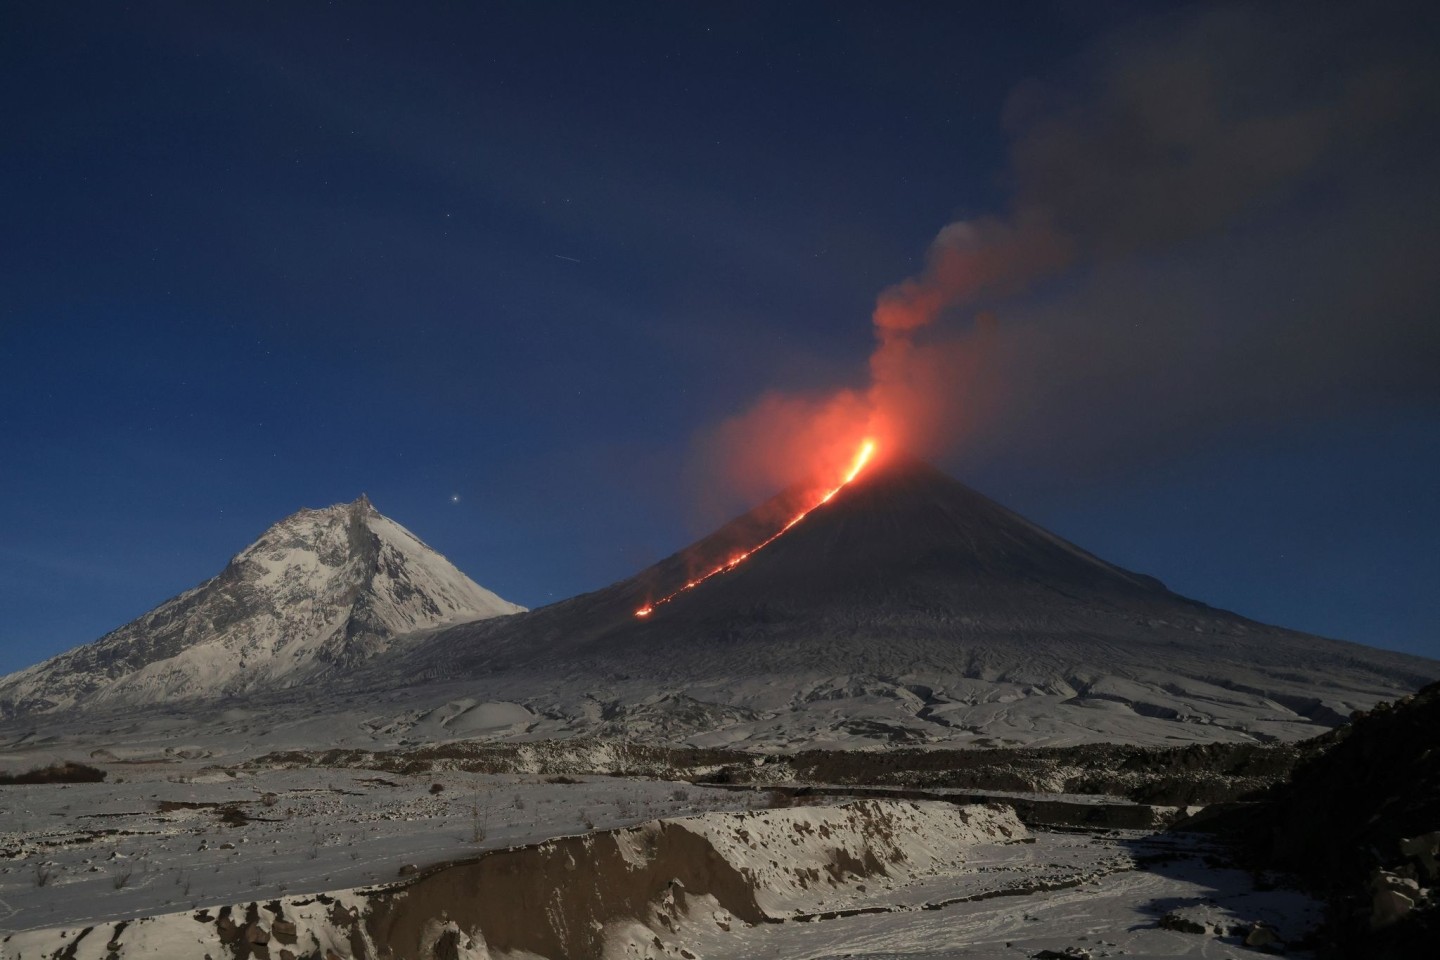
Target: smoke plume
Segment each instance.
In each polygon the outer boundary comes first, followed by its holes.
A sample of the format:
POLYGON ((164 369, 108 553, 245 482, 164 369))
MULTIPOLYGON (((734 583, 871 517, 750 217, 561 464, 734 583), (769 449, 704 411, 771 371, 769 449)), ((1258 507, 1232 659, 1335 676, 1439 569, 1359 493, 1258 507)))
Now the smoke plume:
POLYGON ((1014 199, 1009 212, 948 224, 931 242, 922 271, 880 292, 872 319, 876 339, 866 387, 811 397, 771 393, 701 438, 700 447, 752 493, 843 460, 866 433, 924 454, 975 463, 994 459, 1071 473, 1120 467, 1200 443, 1245 423, 1323 416, 1365 405, 1440 400, 1440 278, 1431 253, 1440 247, 1440 85, 1428 47, 1404 10, 1263 6, 1209 7, 1145 22, 1100 44, 1070 75, 1016 89, 1004 109, 1014 199))

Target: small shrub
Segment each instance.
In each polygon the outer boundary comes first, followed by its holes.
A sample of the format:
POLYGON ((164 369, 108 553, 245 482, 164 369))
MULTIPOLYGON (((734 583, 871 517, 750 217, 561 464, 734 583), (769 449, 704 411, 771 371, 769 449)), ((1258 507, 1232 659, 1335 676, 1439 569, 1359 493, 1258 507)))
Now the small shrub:
POLYGON ((444 789, 444 785, 438 782, 434 782, 429 789, 429 793, 433 795, 441 793, 444 789))
POLYGON ((242 826, 250 822, 249 818, 237 804, 227 804, 215 809, 221 823, 231 827, 242 826))
POLYGON ((677 788, 671 792, 670 799, 676 801, 689 801, 689 794, 687 790, 683 788, 677 788))
POLYGON ((104 781, 107 775, 105 771, 80 763, 67 761, 44 767, 36 768, 17 774, 0 773, 0 785, 95 783, 104 781))

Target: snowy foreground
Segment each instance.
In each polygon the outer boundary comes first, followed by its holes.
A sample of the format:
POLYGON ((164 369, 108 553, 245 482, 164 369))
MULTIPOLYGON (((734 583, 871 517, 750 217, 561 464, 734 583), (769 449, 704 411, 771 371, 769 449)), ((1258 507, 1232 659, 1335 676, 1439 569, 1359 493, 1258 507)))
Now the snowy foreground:
POLYGON ((451 772, 419 776, 330 768, 246 771, 182 764, 133 766, 112 783, 0 787, 0 957, 58 957, 454 957, 1031 957, 1048 950, 1073 956, 1255 956, 1241 940, 1261 920, 1292 945, 1317 918, 1312 904, 1291 891, 1255 889, 1255 877, 1228 866, 1198 839, 1136 832, 1064 833, 1026 829, 1008 806, 866 799, 774 808, 771 794, 620 777, 555 778, 451 772))

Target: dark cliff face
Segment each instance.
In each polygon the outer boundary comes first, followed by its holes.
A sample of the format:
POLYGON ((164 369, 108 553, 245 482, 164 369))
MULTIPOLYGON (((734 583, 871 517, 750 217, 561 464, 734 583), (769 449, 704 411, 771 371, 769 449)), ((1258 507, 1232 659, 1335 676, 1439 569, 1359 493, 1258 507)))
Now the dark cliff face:
POLYGON ((1241 840, 1246 854, 1256 866, 1290 872, 1328 901, 1326 925, 1317 938, 1323 957, 1387 960, 1431 955, 1440 933, 1440 906, 1434 892, 1440 889, 1440 695, 1440 683, 1432 684, 1405 699, 1356 714, 1349 724, 1303 745, 1305 754, 1286 782, 1271 790, 1264 806, 1223 816, 1217 823, 1241 840))
POLYGON ((1398 856, 1398 839, 1440 830, 1440 683, 1434 683, 1402 701, 1382 704, 1356 717, 1317 745, 1320 752, 1298 766, 1278 805, 1272 846, 1277 860, 1289 868, 1319 877, 1340 876, 1398 856))

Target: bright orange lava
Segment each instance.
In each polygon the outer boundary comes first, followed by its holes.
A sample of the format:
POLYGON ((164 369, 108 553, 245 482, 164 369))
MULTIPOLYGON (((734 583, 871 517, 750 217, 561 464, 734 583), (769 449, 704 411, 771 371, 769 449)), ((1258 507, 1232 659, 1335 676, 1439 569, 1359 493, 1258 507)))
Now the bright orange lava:
POLYGON ((652 614, 655 608, 674 599, 678 595, 697 586, 714 576, 732 569, 752 555, 767 546, 795 526, 816 508, 828 502, 845 486, 854 480, 874 455, 876 444, 873 439, 865 439, 858 449, 849 470, 840 483, 826 492, 811 505, 793 517, 777 532, 759 544, 731 558, 723 564, 692 580, 670 594, 636 610, 635 616, 643 618, 652 614))

